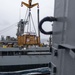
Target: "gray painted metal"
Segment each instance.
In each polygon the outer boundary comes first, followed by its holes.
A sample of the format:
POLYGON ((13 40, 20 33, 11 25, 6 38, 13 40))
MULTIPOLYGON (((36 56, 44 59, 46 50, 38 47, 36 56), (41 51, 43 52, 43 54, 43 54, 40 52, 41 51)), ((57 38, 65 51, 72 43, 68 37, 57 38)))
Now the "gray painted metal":
MULTIPOLYGON (((75 49, 75 0, 55 0, 55 3, 54 16, 58 18, 58 22, 54 22, 53 27, 53 32, 52 41, 53 47, 53 51, 51 56, 52 56, 51 60, 52 66, 56 66, 57 70, 57 71, 54 75, 75 75, 75 70, 74 72, 75 68, 75 56, 74 58, 75 54, 71 49, 58 49, 58 45, 61 44, 65 45, 66 44, 65 48, 68 44, 69 47, 68 48, 72 47, 72 45, 75 49), (58 56, 54 56, 54 53, 56 49, 58 52, 58 56)), ((53 72, 52 71, 50 75, 53 75, 53 72)), ((52 68, 51 68, 52 70, 54 69, 52 68)))
POLYGON ((15 35, 19 36, 23 34, 24 32, 24 23, 23 19, 21 19, 18 24, 17 34, 15 35))
POLYGON ((0 47, 0 51, 41 51, 39 52, 44 51, 49 51, 50 48, 48 47, 32 47, 34 48, 31 47, 24 50, 25 49, 20 50, 19 48, 4 48, 0 47))
POLYGON ((50 61, 51 56, 49 51, 49 47, 36 47, 38 48, 34 47, 36 48, 31 48, 24 50, 20 50, 17 48, 0 48, 0 52, 4 51, 2 52, 7 51, 7 52, 10 51, 14 51, 12 52, 17 51, 21 51, 19 52, 24 51, 29 51, 28 54, 24 55, 14 55, 10 56, 6 55, 4 56, 0 56, 0 66, 9 65, 7 66, 12 65, 22 65, 35 64, 40 64, 49 63, 50 61), (40 51, 41 51, 41 52, 40 53, 40 51), (47 52, 46 53, 46 51, 47 51, 47 52), (38 54, 38 52, 39 52, 39 53, 38 54))
POLYGON ((50 56, 52 55, 20 55, 16 56, 0 56, 0 66, 4 66, 8 65, 6 66, 12 65, 10 66, 15 65, 26 65, 30 64, 28 65, 35 64, 43 64, 51 62, 50 61, 50 56))

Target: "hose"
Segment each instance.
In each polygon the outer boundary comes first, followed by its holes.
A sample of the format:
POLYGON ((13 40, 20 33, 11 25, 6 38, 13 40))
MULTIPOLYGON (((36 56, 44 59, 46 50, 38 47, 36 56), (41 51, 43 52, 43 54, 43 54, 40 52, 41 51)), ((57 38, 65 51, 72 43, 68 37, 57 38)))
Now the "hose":
POLYGON ((57 18, 53 17, 46 17, 42 19, 39 24, 39 30, 44 34, 49 35, 53 34, 53 31, 45 32, 47 31, 43 30, 42 26, 44 22, 48 21, 51 22, 53 21, 57 21, 57 18))

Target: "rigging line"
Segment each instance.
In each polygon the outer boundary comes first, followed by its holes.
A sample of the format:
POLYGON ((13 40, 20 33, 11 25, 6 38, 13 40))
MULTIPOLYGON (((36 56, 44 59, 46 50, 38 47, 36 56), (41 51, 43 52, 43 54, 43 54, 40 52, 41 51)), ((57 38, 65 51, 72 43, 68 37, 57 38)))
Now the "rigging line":
POLYGON ((36 30, 34 24, 33 17, 32 19, 32 15, 31 13, 31 17, 34 29, 36 35, 37 35, 36 30))
MULTIPOLYGON (((2 33, 0 33, 1 34, 8 32, 10 30, 7 30, 2 33)), ((13 26, 12 30, 14 28, 13 26)))
POLYGON ((10 25, 12 26, 9 26, 1 30, 0 31, 1 32, 5 31, 6 30, 7 30, 13 26, 15 25, 10 25))
MULTIPOLYGON (((24 23, 25 22, 29 21, 28 20, 28 13, 27 15, 28 11, 28 7, 25 15, 24 23)), ((26 24, 25 26, 26 22, 24 25, 25 28, 26 24)))
POLYGON ((19 21, 21 18, 21 6, 19 9, 19 21))
MULTIPOLYGON (((14 24, 12 25, 7 27, 1 30, 0 29, 0 33, 8 29, 13 26, 14 26, 14 24)), ((15 24, 16 24, 16 23, 15 22, 15 24)))
POLYGON ((31 18, 30 20, 30 33, 31 31, 31 18))
POLYGON ((8 31, 12 28, 15 28, 13 27, 10 28, 5 30, 1 32, 0 33, 0 34, 8 31))
POLYGON ((30 10, 28 15, 27 19, 28 17, 28 21, 27 32, 28 32, 30 22, 29 24, 30 20, 30 16, 31 14, 30 10))
MULTIPOLYGON (((29 21, 28 19, 29 22, 27 28, 28 30, 26 31, 30 30, 28 31, 31 32, 31 19, 29 15, 29 21)), ((30 14, 31 16, 31 13, 30 14)))
POLYGON ((24 20, 25 22, 26 18, 28 12, 28 8, 27 8, 24 20))
MULTIPOLYGON (((29 18, 29 15, 28 15, 26 20, 28 23, 27 22, 28 26, 27 24, 27 29, 28 31, 29 20, 28 22, 29 18)), ((26 26, 26 25, 25 24, 25 26, 26 26)))
POLYGON ((8 28, 0 32, 1 33, 8 31, 12 28, 13 28, 15 27, 12 27, 8 28))

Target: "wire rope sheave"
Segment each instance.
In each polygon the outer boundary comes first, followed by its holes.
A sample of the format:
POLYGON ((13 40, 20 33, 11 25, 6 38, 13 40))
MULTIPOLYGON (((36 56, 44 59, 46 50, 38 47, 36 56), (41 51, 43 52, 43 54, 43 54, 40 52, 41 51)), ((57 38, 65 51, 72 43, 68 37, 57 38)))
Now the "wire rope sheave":
POLYGON ((46 32, 42 27, 43 23, 49 21, 50 22, 57 21, 57 18, 53 17, 46 17, 42 19, 39 24, 39 29, 43 34, 50 35, 54 33, 52 31, 46 32))

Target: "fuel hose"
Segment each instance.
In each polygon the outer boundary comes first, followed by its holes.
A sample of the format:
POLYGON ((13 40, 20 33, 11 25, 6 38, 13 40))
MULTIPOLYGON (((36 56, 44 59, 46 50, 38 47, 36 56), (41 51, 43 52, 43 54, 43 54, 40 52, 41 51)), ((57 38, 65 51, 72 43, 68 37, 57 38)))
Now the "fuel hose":
POLYGON ((39 29, 41 32, 42 33, 48 35, 54 34, 53 33, 53 31, 50 31, 46 32, 42 27, 43 23, 49 21, 50 22, 57 21, 57 18, 53 17, 48 17, 48 16, 44 18, 40 21, 39 25, 39 29))

